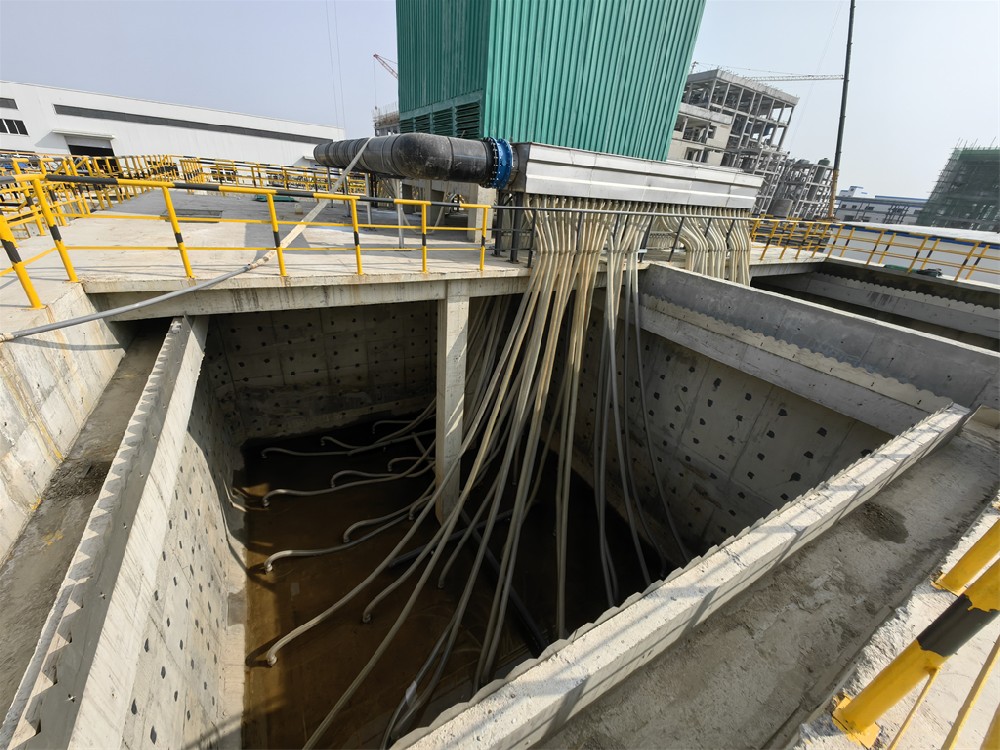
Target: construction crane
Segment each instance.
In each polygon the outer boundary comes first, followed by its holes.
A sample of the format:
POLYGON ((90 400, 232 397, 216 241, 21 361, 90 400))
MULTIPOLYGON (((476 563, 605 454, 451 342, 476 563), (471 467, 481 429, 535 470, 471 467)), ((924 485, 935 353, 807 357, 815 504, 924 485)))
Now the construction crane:
POLYGON ((393 78, 398 80, 398 73, 394 66, 396 63, 383 57, 376 53, 373 57, 393 78))
POLYGON ((762 82, 773 81, 796 81, 819 80, 841 80, 845 77, 842 75, 816 75, 805 74, 801 75, 790 75, 751 77, 751 80, 762 82))

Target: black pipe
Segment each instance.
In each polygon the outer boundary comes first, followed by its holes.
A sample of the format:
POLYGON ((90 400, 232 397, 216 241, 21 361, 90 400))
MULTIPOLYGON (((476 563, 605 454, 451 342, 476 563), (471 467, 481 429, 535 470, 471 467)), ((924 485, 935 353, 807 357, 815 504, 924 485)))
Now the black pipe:
POLYGON ((345 169, 364 147, 364 151, 356 165, 360 170, 397 177, 476 183, 487 187, 504 188, 516 170, 516 157, 509 143, 501 139, 470 140, 423 133, 404 133, 373 138, 325 142, 317 145, 314 150, 314 158, 320 165, 345 169))

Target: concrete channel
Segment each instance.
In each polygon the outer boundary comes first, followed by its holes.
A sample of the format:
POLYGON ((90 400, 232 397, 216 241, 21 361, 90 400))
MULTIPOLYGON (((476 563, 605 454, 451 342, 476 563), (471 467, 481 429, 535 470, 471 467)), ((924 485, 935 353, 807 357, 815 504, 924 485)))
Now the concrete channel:
MULTIPOLYGON (((266 706, 255 705, 251 685, 261 647, 252 579, 262 537, 248 534, 248 525, 294 506, 253 507, 232 489, 253 476, 246 447, 413 414, 435 398, 441 382, 440 323, 454 298, 469 300, 472 316, 483 298, 521 293, 525 275, 343 286, 234 288, 192 295, 186 315, 149 308, 168 328, 93 507, 0 731, 0 745, 15 747, 96 746, 176 746, 237 747, 248 741, 247 716, 305 710, 294 680, 266 706)), ((640 401, 629 402, 633 464, 645 498, 661 476, 686 544, 698 554, 647 587, 639 585, 616 605, 578 624, 569 639, 555 639, 537 656, 521 651, 497 679, 471 695, 460 684, 398 746, 528 746, 551 734, 652 661, 670 659, 670 646, 698 629, 718 610, 763 579, 953 437, 976 408, 997 408, 997 355, 988 349, 801 300, 652 264, 641 271, 644 370, 634 377, 645 396, 658 465, 651 465, 639 440, 640 401)), ((8 452, 6 476, 24 478, 10 485, 4 498, 26 517, 98 400, 134 334, 135 322, 91 323, 41 340, 4 344, 2 362, 10 393, 20 394, 20 440, 35 447, 29 453, 8 452), (44 399, 30 391, 43 370, 52 380, 44 399), (49 467, 31 476, 27 465, 49 467)), ((599 338, 593 335, 584 350, 573 464, 582 482, 592 477, 594 372, 587 370, 599 338)), ((378 744, 379 708, 343 740, 348 745, 378 744)), ((3 537, 8 549, 25 524, 5 511, 3 537)), ((300 723, 315 724, 332 696, 307 702, 318 715, 294 714, 300 723)), ((665 521, 651 504, 649 534, 666 539, 665 521)), ((73 304, 112 304, 77 291, 73 304)), ((621 508, 621 487, 609 481, 611 504, 621 508)), ((297 610, 284 615, 294 625, 315 613, 297 610)), ((294 523, 310 524, 307 512, 294 523)))

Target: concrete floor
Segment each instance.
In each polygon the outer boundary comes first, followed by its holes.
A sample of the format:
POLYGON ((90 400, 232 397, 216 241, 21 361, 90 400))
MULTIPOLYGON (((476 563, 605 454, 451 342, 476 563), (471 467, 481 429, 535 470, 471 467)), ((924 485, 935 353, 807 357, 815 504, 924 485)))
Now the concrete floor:
POLYGON ((798 726, 837 689, 847 669, 876 630, 911 591, 933 573, 945 551, 951 548, 997 493, 997 434, 985 436, 966 428, 947 445, 917 465, 851 515, 718 612, 711 619, 539 745, 546 748, 735 748, 784 747, 796 736, 798 726))
MULTIPOLYGON (((1000 620, 995 620, 964 645, 947 663, 903 736, 900 746, 917 750, 938 750, 944 742, 973 683, 993 646, 1000 638, 1000 620)), ((876 633, 859 658, 857 667, 844 686, 846 693, 854 697, 928 625, 955 600, 953 594, 935 588, 925 581, 914 590, 909 598, 876 633)), ((994 670, 956 740, 958 748, 979 748, 995 711, 1000 707, 1000 680, 994 670)), ((832 725, 829 717, 833 701, 822 709, 820 718, 802 728, 802 738, 795 746, 802 750, 856 750, 859 746, 832 725)), ((948 570, 968 548, 994 524, 1000 522, 1000 499, 997 499, 948 557, 941 569, 948 570)), ((881 729, 880 739, 884 744, 896 737, 919 692, 916 688, 910 695, 885 714, 878 722, 881 729)))

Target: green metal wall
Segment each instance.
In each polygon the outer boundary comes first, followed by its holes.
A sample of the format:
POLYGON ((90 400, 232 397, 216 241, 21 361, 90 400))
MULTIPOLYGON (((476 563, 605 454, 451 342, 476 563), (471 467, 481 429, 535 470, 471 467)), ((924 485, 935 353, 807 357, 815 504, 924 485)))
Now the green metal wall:
POLYGON ((531 141, 658 160, 664 160, 706 0, 397 0, 397 33, 400 70, 399 92, 402 129, 477 137, 488 135, 515 141, 531 141), (471 132, 473 102, 478 105, 476 133, 471 132))
POLYGON ((481 119, 479 115, 486 76, 489 23, 491 4, 488 0, 396 0, 399 108, 403 132, 414 130, 474 138, 481 137, 481 119), (458 107, 474 115, 474 125, 463 128, 455 119, 458 107))

